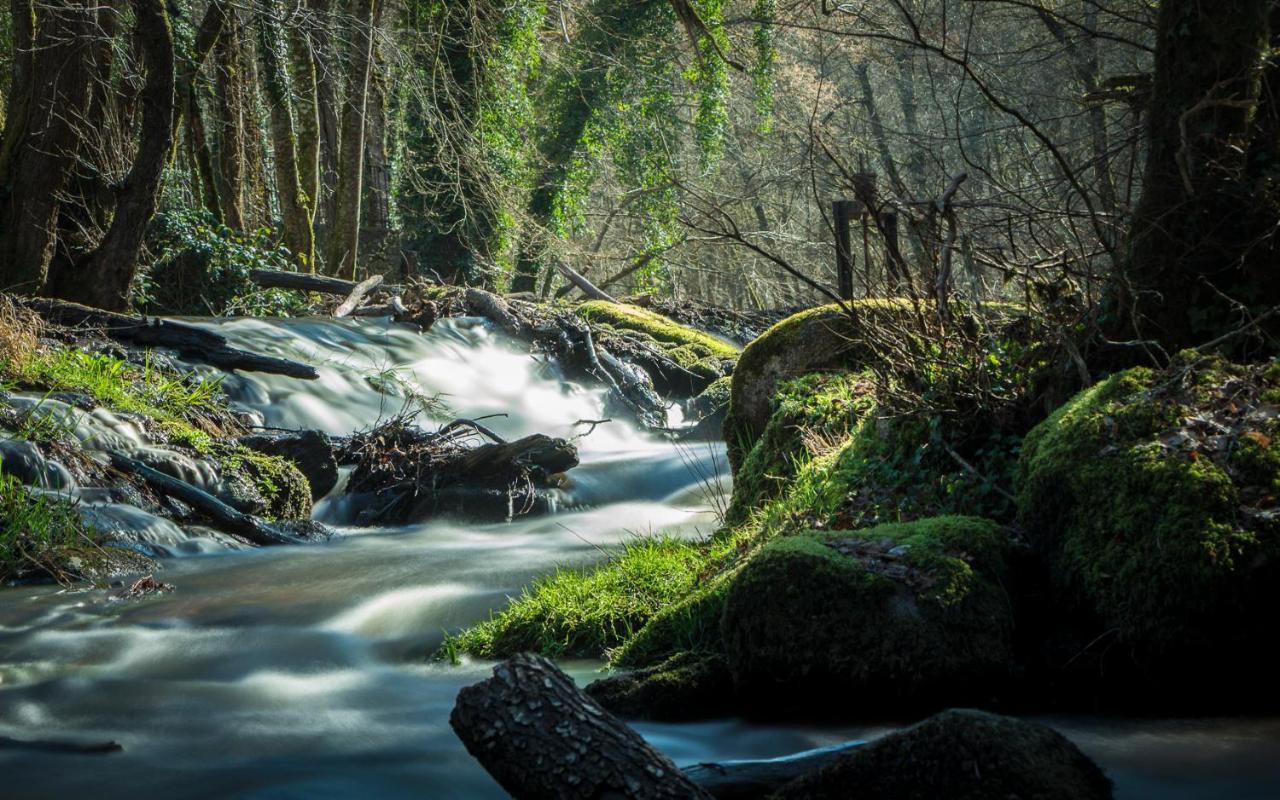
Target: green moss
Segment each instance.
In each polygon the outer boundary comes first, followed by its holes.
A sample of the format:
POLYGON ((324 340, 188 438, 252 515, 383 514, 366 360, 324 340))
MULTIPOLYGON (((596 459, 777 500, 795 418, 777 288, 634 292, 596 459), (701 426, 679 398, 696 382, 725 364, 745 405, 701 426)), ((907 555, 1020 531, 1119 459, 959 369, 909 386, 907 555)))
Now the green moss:
POLYGON ((264 454, 239 445, 229 449, 217 445, 215 449, 215 456, 223 470, 243 474, 267 504, 262 516, 272 520, 289 521, 309 519, 312 511, 312 496, 309 482, 295 464, 285 458, 264 454))
POLYGON ((1049 563, 1063 603, 1097 617, 1098 632, 1116 631, 1140 664, 1175 670, 1185 656, 1196 654, 1215 660, 1231 648, 1249 648, 1271 631, 1270 610, 1278 600, 1275 563, 1280 556, 1280 529, 1273 519, 1280 460, 1271 449, 1276 423, 1250 411, 1276 384, 1271 372, 1237 367, 1216 359, 1195 359, 1191 354, 1180 356, 1168 370, 1131 369, 1079 394, 1026 436, 1018 474, 1018 512, 1028 536, 1049 563))
POLYGON ((563 569, 532 584, 506 609, 484 622, 447 639, 441 649, 442 657, 465 653, 487 658, 500 658, 529 650, 553 657, 600 657, 642 628, 656 613, 695 590, 705 564, 705 550, 697 545, 674 539, 641 539, 628 544, 615 559, 587 570, 563 569))
POLYGON ((782 493, 810 460, 837 447, 846 440, 850 432, 874 407, 870 375, 860 373, 845 375, 811 375, 782 382, 775 395, 773 412, 763 434, 752 444, 735 476, 732 500, 726 514, 726 522, 731 525, 743 523, 752 509, 782 493))
POLYGON ((1048 727, 1018 719, 970 710, 950 710, 880 739, 790 783, 773 796, 777 800, 842 800, 855 795, 860 800, 990 800, 994 798, 1020 798, 1024 800, 1111 800, 1113 788, 1103 772, 1070 741, 1048 727))
POLYGON ((643 332, 659 342, 676 346, 672 349, 679 352, 682 366, 695 365, 704 358, 736 359, 740 353, 737 348, 713 336, 679 324, 662 315, 635 306, 604 301, 589 301, 577 306, 577 312, 583 319, 596 324, 605 324, 617 329, 643 332))
POLYGON ((610 660, 615 665, 625 667, 640 667, 657 663, 682 653, 720 653, 723 649, 720 626, 720 620, 735 569, 717 575, 696 588, 684 598, 657 611, 641 629, 610 654, 610 660))
POLYGON ((974 695, 1011 672, 1012 615, 1001 587, 1006 572, 1007 536, 997 524, 975 518, 941 517, 904 524, 879 526, 859 532, 817 533, 777 538, 754 555, 731 584, 722 617, 725 652, 736 682, 743 687, 787 686, 789 702, 838 692, 869 692, 880 701, 926 702, 938 695, 950 702, 974 695))
POLYGON ((906 300, 854 300, 850 305, 857 317, 857 323, 833 304, 806 310, 780 321, 744 348, 733 375, 729 416, 725 429, 731 464, 735 474, 758 437, 765 431, 778 381, 824 370, 857 371, 866 366, 871 354, 865 331, 898 321, 913 308, 906 300))

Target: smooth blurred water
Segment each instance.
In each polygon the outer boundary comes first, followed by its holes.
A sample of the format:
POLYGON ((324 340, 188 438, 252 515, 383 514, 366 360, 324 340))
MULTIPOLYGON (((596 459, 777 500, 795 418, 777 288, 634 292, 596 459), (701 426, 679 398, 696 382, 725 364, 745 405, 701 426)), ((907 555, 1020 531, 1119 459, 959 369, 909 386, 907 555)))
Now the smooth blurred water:
MULTIPOLYGON (((488 675, 489 664, 443 665, 427 660, 445 632, 482 619, 535 578, 563 565, 589 564, 633 536, 658 532, 695 538, 710 533, 724 488, 713 481, 724 469, 720 446, 676 446, 612 422, 581 441, 583 462, 569 491, 574 509, 550 516, 485 526, 445 519, 396 529, 349 529, 327 544, 284 549, 211 549, 165 560, 161 578, 177 590, 138 601, 119 601, 103 591, 26 588, 0 591, 0 735, 22 738, 114 739, 125 752, 103 756, 50 755, 0 750, 0 797, 27 797, 480 798, 504 796, 453 735, 446 721, 458 688, 488 675)), ((268 425, 350 432, 398 410, 401 400, 380 393, 364 379, 370 370, 392 370, 423 393, 444 393, 458 416, 509 413, 491 426, 510 436, 536 431, 570 436, 575 420, 601 418, 603 393, 561 381, 550 367, 503 343, 479 325, 448 323, 423 336, 384 321, 240 320, 209 322, 240 346, 317 363, 319 382, 255 375, 229 377, 224 386, 240 405, 260 411, 268 425)), ((1280 724, 1273 721, 1128 721, 1050 719, 1103 764, 1118 782, 1120 798, 1259 798, 1280 796, 1280 724)), ((880 735, 886 728, 769 726, 728 720, 696 724, 637 726, 678 762, 774 756, 840 740, 880 735)), ((566 664, 583 683, 596 676, 597 663, 566 664)), ((184 534, 207 542, 207 531, 184 534)))

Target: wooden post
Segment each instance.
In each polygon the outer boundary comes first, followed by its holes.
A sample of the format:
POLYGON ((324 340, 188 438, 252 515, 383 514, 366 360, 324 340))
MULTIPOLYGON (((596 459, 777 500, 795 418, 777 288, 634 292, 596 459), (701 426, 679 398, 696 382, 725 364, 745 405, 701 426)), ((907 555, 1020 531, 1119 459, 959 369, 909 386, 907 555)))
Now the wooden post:
POLYGON ((835 233, 837 254, 836 265, 838 288, 838 294, 842 300, 853 300, 853 272, 854 268, 851 239, 850 218, 857 203, 846 200, 835 200, 833 204, 833 215, 835 219, 835 233))

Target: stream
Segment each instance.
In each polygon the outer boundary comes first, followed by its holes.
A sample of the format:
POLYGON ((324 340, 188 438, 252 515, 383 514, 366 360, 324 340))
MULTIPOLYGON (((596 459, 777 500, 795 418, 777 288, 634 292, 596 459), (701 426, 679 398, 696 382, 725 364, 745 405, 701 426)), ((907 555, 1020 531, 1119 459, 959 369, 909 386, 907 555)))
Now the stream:
MULTIPOLYGON (((297 547, 241 548, 210 532, 166 530, 158 576, 177 589, 137 601, 120 601, 101 591, 29 586, 0 592, 0 736, 119 741, 125 751, 107 756, 53 755, 0 749, 0 798, 98 797, 393 798, 501 798, 504 794, 454 737, 447 720, 457 689, 489 675, 490 663, 442 664, 429 660, 445 632, 485 618, 534 579, 564 565, 585 565, 636 535, 708 536, 726 492, 723 446, 659 441, 612 421, 579 441, 582 466, 572 471, 559 513, 497 525, 438 520, 397 528, 360 529, 342 524, 352 510, 326 498, 315 514, 340 532, 330 543, 297 547)), ((426 336, 382 320, 236 320, 200 321, 226 335, 234 346, 314 363, 321 374, 316 382, 253 374, 226 376, 223 386, 238 407, 258 412, 268 425, 346 434, 399 412, 405 400, 371 385, 369 375, 439 397, 451 407, 435 420, 503 414, 484 423, 504 435, 574 435, 576 421, 603 417, 603 392, 562 381, 548 365, 500 341, 476 320, 439 322, 426 336)), ((1118 798, 1272 798, 1280 796, 1280 719, 1143 720, 1065 717, 1046 720, 1078 743, 1116 780, 1118 798)), ((846 739, 880 736, 888 726, 815 727, 722 720, 695 724, 639 724, 637 728, 678 763, 774 756, 846 739)), ((596 662, 563 665, 583 683, 598 675, 596 662)))

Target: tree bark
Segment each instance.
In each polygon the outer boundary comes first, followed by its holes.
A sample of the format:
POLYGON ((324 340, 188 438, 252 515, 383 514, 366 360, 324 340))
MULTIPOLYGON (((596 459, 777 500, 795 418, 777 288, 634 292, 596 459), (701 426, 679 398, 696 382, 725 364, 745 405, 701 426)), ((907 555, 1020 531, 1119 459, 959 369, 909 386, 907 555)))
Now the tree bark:
POLYGON ((1273 38, 1271 0, 1244 0, 1230 4, 1210 4, 1192 0, 1167 0, 1159 6, 1155 68, 1148 122, 1148 152, 1143 192, 1132 223, 1129 266, 1122 278, 1118 318, 1127 324, 1120 334, 1157 342, 1168 353, 1209 340, 1241 323, 1236 303, 1255 310, 1280 303, 1280 281, 1276 276, 1278 214, 1274 129, 1268 122, 1278 112, 1262 89, 1273 38))
POLYGON ((12 0, 15 54, 10 100, 3 141, 0 145, 0 290, 34 293, 44 291, 55 246, 59 200, 78 157, 81 143, 78 125, 90 99, 92 48, 86 46, 92 34, 95 12, 85 0, 59 0, 38 6, 31 0, 12 0))
POLYGON ((314 269, 315 253, 313 222, 314 214, 310 199, 303 190, 298 155, 298 141, 295 127, 293 106, 294 92, 289 67, 292 60, 287 51, 289 40, 284 36, 279 23, 279 10, 274 0, 258 0, 257 23, 262 85, 266 95, 271 131, 271 143, 277 196, 282 218, 283 242, 301 267, 309 272, 314 269))
POLYGON ((331 225, 326 267, 331 273, 355 280, 358 266, 362 186, 363 179, 367 106, 373 56, 374 38, 373 23, 379 0, 350 0, 350 15, 353 26, 350 37, 348 88, 342 116, 338 187, 335 196, 336 210, 331 225))
POLYGON ((84 259, 52 276, 48 290, 54 296, 114 310, 128 308, 130 286, 138 265, 138 258, 146 228, 155 211, 164 170, 172 144, 175 103, 175 56, 173 39, 163 0, 134 0, 137 34, 147 75, 142 94, 143 118, 135 160, 117 192, 111 224, 97 248, 84 259))
POLYGON ((229 228, 239 231, 245 228, 245 208, 243 119, 245 104, 243 93, 244 72, 243 65, 243 29, 239 11, 232 6, 227 8, 227 16, 224 28, 216 44, 215 54, 218 155, 218 188, 223 221, 229 228))
POLYGON ((549 660, 535 655, 518 655, 496 666, 493 677, 460 691, 449 723, 470 752, 516 800, 658 800, 694 800, 711 797, 629 727, 595 703, 549 660))

